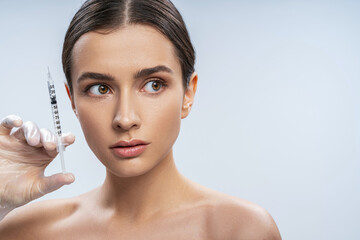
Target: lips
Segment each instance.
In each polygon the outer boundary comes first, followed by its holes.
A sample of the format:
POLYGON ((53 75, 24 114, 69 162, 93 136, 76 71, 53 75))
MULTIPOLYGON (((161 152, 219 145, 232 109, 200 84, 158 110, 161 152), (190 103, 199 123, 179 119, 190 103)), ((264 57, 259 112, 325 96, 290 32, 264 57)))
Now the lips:
POLYGON ((120 141, 111 146, 110 148, 115 155, 121 158, 127 158, 134 157, 138 156, 145 151, 149 143, 146 142, 141 140, 135 139, 134 139, 130 141, 120 141))

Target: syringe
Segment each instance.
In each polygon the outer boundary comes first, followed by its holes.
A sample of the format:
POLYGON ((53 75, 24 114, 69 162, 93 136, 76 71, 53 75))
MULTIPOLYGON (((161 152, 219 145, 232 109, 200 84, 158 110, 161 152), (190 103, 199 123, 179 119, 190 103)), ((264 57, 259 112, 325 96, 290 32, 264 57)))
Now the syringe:
POLYGON ((60 122, 58 107, 56 97, 54 82, 53 82, 48 66, 48 80, 47 80, 51 105, 52 113, 54 124, 55 131, 57 136, 57 150, 59 153, 61 161, 61 166, 63 174, 64 173, 66 172, 65 166, 64 157, 63 153, 65 149, 63 144, 62 141, 62 134, 60 122))

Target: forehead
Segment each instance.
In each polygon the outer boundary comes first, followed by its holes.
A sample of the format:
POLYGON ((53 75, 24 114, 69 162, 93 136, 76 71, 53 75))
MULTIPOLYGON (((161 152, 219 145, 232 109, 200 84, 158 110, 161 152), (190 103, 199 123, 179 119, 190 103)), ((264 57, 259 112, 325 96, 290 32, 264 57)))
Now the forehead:
POLYGON ((89 32, 81 36, 74 46, 72 54, 73 76, 83 71, 112 71, 115 69, 118 71, 137 71, 141 68, 148 67, 152 67, 158 65, 165 65, 169 67, 176 73, 181 74, 181 67, 175 52, 172 42, 157 30, 151 26, 135 24, 137 25, 129 25, 110 32, 100 31, 96 31, 89 32))

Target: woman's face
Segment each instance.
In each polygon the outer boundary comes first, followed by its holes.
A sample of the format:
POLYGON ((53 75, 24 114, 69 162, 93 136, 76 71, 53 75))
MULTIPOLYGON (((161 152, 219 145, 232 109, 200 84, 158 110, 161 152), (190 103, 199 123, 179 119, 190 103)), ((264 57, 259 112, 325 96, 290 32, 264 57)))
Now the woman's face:
POLYGON ((196 87, 197 74, 193 74, 192 87, 195 78, 195 87, 192 92, 184 91, 182 83, 181 67, 171 42, 159 32, 150 26, 138 25, 131 25, 106 34, 91 32, 84 34, 77 42, 74 47, 72 57, 72 72, 73 90, 72 105, 81 125, 86 139, 91 149, 109 171, 120 177, 138 176, 146 172, 171 155, 172 147, 179 133, 181 119, 187 116, 190 110, 196 87), (119 141, 129 141, 135 139, 142 140, 148 144, 140 155, 133 157, 124 157, 118 145, 119 141))

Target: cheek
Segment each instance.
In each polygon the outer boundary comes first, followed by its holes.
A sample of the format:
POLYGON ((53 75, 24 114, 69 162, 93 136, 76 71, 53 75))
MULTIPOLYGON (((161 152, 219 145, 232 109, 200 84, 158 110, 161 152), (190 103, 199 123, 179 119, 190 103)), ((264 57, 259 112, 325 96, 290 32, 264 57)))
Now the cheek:
POLYGON ((108 141, 105 138, 106 134, 103 133, 109 132, 109 128, 112 126, 108 124, 112 122, 111 116, 109 113, 109 104, 106 105, 102 104, 91 103, 85 102, 80 102, 77 106, 78 116, 84 135, 89 145, 92 150, 96 150, 96 148, 100 148, 103 142, 104 143, 108 141))
POLYGON ((174 94, 172 97, 168 97, 163 101, 155 107, 148 106, 146 111, 148 116, 144 116, 144 120, 143 124, 146 124, 146 128, 151 132, 152 141, 160 143, 156 145, 161 148, 162 147, 168 148, 172 146, 176 139, 179 133, 181 121, 181 99, 174 94))

